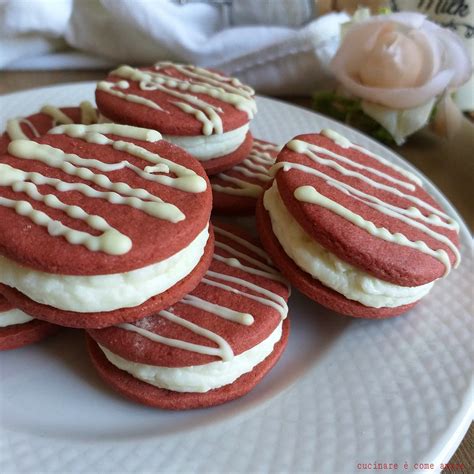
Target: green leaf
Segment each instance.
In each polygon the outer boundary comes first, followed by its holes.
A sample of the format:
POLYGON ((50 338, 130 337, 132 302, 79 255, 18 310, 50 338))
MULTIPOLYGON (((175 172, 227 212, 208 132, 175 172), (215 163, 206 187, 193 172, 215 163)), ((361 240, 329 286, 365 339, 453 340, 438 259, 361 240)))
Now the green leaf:
POLYGON ((358 129, 384 143, 391 144, 395 143, 394 139, 386 129, 373 119, 364 113, 361 107, 361 100, 343 96, 334 91, 317 91, 312 94, 312 108, 322 114, 340 121, 358 129))

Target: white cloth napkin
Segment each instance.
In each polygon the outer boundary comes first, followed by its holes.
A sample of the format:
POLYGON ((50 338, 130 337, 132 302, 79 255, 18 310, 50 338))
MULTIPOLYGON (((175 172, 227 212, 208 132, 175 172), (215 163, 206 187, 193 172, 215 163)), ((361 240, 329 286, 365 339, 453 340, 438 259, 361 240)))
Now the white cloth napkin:
MULTIPOLYGON (((139 65, 151 64, 157 60, 168 59, 212 67, 240 78, 253 86, 260 92, 278 94, 304 93, 326 85, 330 77, 327 66, 338 46, 340 24, 348 20, 346 13, 332 13, 318 18, 300 27, 255 24, 233 25, 224 10, 212 3, 193 2, 182 4, 165 0, 0 0, 0 69, 41 69, 108 68, 120 63, 139 65), (65 51, 65 44, 75 49, 65 51)), ((265 18, 265 1, 247 2, 247 10, 242 14, 243 3, 236 10, 240 18, 265 18)), ((292 15, 288 12, 288 25, 297 24, 307 13, 307 6, 300 3, 301 8, 292 15)), ((293 0, 296 4, 307 0, 293 0)))

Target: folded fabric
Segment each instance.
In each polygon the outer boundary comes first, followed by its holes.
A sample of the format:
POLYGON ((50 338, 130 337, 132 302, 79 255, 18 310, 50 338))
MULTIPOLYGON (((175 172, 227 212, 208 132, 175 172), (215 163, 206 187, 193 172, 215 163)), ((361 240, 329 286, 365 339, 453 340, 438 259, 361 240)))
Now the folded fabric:
MULTIPOLYGON (((167 0, 77 0, 73 3, 69 0, 38 0, 33 3, 19 0, 4 0, 0 5, 0 28, 4 33, 0 37, 0 67, 5 69, 90 68, 109 67, 113 64, 126 63, 137 65, 151 64, 158 60, 167 59, 211 67, 236 76, 255 87, 260 92, 279 94, 304 93, 325 85, 330 78, 327 66, 338 47, 340 24, 348 20, 346 13, 333 13, 319 17, 301 27, 254 24, 228 26, 237 18, 264 18, 265 2, 245 2, 247 10, 243 11, 244 4, 235 9, 234 20, 229 21, 228 14, 214 3, 193 2, 180 4, 167 0), (30 44, 14 41, 26 34, 39 41, 33 49, 30 44), (66 51, 58 45, 56 38, 62 36, 75 51, 66 51), (51 19, 44 13, 51 12, 51 19), (39 15, 41 21, 33 20, 39 15)), ((292 15, 288 14, 288 25, 294 25, 311 16, 306 0, 293 0, 301 3, 299 11, 292 15)), ((270 19, 278 17, 281 24, 282 7, 271 12, 270 19)))

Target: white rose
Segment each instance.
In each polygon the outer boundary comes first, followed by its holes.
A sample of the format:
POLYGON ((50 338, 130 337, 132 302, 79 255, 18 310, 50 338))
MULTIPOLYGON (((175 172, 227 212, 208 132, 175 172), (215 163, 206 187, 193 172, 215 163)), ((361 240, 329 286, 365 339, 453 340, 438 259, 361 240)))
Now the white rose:
POLYGON ((336 77, 348 91, 356 96, 391 108, 400 109, 416 107, 439 95, 447 88, 455 88, 468 80, 471 73, 470 60, 462 42, 456 34, 427 20, 425 16, 417 13, 404 12, 373 17, 363 22, 354 24, 346 33, 336 54, 331 63, 331 68, 336 77))
POLYGON ((425 16, 418 13, 404 12, 373 17, 360 22, 354 22, 345 32, 339 48, 331 63, 331 70, 346 91, 363 100, 362 105, 365 112, 383 125, 394 137, 398 143, 403 143, 403 138, 426 124, 436 99, 448 90, 455 89, 468 80, 471 73, 471 63, 467 52, 460 38, 454 33, 427 20, 425 16))

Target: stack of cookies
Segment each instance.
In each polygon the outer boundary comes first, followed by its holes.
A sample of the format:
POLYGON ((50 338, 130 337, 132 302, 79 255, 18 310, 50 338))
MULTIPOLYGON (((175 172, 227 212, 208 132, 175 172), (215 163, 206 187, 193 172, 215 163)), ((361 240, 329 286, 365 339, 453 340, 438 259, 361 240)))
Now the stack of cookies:
POLYGON ((63 326, 86 329, 89 355, 100 376, 119 393, 142 404, 168 409, 184 409, 217 405, 246 394, 272 368, 284 350, 288 337, 288 280, 312 300, 344 315, 369 318, 383 318, 404 313, 430 291, 434 282, 459 263, 457 225, 423 189, 417 177, 331 131, 298 136, 283 147, 253 137, 249 126, 257 111, 253 90, 238 80, 204 68, 163 62, 147 68, 119 67, 96 85, 96 107, 86 101, 75 107, 44 106, 35 116, 10 119, 0 145, 0 349, 12 349, 40 340, 63 326), (262 244, 233 223, 211 220, 211 214, 255 216, 262 244))

